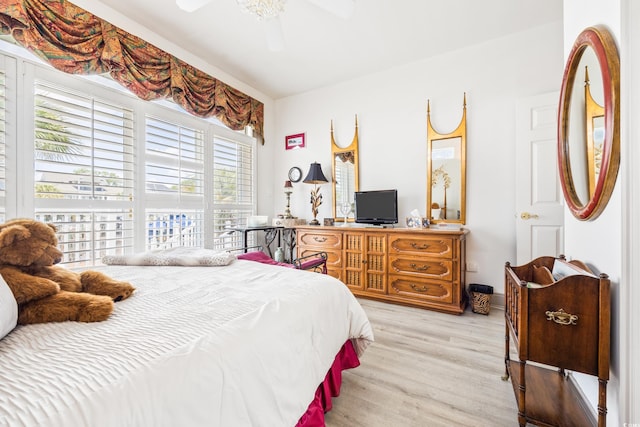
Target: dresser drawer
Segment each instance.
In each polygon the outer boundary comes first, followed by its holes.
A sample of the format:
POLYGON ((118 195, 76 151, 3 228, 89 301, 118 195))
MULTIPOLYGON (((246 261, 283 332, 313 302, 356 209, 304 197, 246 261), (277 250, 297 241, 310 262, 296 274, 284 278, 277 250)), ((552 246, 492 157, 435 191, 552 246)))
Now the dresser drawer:
POLYGON ((449 259, 453 258, 454 251, 453 240, 449 238, 426 237, 407 235, 390 236, 389 249, 389 254, 400 254, 417 255, 449 259))
POLYGON ((410 258, 394 256, 390 256, 389 261, 390 273, 417 275, 424 278, 448 281, 454 280, 453 265, 453 261, 446 259, 436 259, 410 258))
POLYGON ((298 246, 309 246, 318 248, 333 249, 342 249, 342 233, 326 232, 319 231, 315 232, 305 231, 298 234, 298 246))
POLYGON ((405 276, 389 275, 389 287, 388 294, 397 296, 434 302, 451 304, 453 301, 453 296, 452 283, 437 281, 433 281, 420 278, 413 278, 405 276))
POLYGON ((322 249, 315 247, 310 247, 300 246, 298 249, 298 256, 301 257, 307 256, 322 251, 326 252, 327 256, 327 268, 341 268, 343 264, 342 259, 342 251, 328 250, 322 249))

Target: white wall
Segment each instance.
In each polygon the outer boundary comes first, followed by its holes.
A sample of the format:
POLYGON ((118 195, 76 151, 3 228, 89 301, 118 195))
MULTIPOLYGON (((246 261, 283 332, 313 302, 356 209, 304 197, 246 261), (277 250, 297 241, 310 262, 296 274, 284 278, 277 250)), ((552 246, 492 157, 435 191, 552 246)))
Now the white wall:
MULTIPOLYGON (((612 339, 611 346, 611 377, 608 388, 608 409, 607 424, 612 425, 621 425, 619 410, 620 382, 620 332, 619 315, 621 274, 622 270, 622 191, 620 173, 611 198, 604 212, 595 221, 578 221, 565 209, 565 253, 568 258, 579 259, 585 262, 597 273, 603 272, 609 275, 611 282, 612 309, 611 326, 612 339)), ((564 55, 565 61, 576 38, 586 27, 603 24, 610 30, 619 46, 621 39, 621 5, 619 0, 564 0, 564 55)), ((590 400, 593 407, 597 406, 598 387, 597 378, 584 375, 576 375, 579 383, 586 397, 590 400)), ((623 137, 620 144, 626 143, 623 137)), ((621 63, 625 60, 621 57, 621 63)))
POLYGON ((640 171, 640 143, 640 127, 636 119, 640 114, 640 1, 623 1, 621 5, 622 27, 621 54, 622 95, 621 100, 621 135, 622 139, 621 154, 622 169, 620 178, 622 198, 622 273, 618 295, 620 312, 618 318, 619 329, 615 331, 617 350, 620 356, 616 364, 619 369, 620 385, 619 404, 621 424, 640 424, 640 367, 633 356, 640 353, 640 312, 638 308, 640 304, 640 265, 637 261, 640 257, 640 171))
MULTIPOLYGON (((306 175, 310 162, 319 161, 327 178, 331 174, 330 151, 330 123, 333 119, 337 144, 345 146, 352 142, 355 114, 359 119, 360 190, 397 188, 399 192, 399 215, 402 220, 414 207, 425 215, 426 207, 426 121, 427 99, 431 102, 432 123, 439 133, 453 132, 461 117, 464 91, 467 95, 467 227, 471 232, 468 239, 467 260, 479 264, 478 273, 467 273, 467 283, 483 283, 493 285, 497 293, 503 293, 503 270, 505 261, 515 261, 515 164, 515 107, 517 99, 560 89, 563 66, 562 23, 558 22, 464 49, 307 93, 276 101, 276 151, 274 155, 274 209, 271 215, 283 212, 285 203, 282 187, 290 166, 300 166, 306 175), (284 136, 306 131, 307 145, 304 149, 284 151, 284 136)), ((309 193, 312 185, 298 183, 292 195, 292 211, 295 216, 310 219, 309 193)), ((331 184, 322 186, 324 203, 317 218, 331 217, 331 184)))

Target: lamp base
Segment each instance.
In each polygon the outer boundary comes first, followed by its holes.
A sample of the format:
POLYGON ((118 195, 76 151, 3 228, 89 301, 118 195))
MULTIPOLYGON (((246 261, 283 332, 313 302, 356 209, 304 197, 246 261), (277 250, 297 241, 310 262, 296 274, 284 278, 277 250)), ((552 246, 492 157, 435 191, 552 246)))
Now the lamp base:
POLYGON ((318 220, 314 218, 314 219, 310 221, 308 225, 313 225, 317 226, 321 224, 319 222, 318 220))

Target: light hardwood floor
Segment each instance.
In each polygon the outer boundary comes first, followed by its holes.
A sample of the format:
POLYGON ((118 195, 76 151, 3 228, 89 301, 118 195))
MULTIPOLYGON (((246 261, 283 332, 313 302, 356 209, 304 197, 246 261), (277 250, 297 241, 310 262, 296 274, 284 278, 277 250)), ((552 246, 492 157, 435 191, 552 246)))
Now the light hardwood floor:
POLYGON ((375 341, 363 354, 360 367, 344 372, 341 395, 333 400, 333 408, 326 416, 326 427, 388 427, 517 426, 517 409, 511 383, 500 380, 504 370, 504 311, 493 308, 489 315, 475 314, 470 309, 458 316, 363 299, 359 299, 373 326, 375 341))

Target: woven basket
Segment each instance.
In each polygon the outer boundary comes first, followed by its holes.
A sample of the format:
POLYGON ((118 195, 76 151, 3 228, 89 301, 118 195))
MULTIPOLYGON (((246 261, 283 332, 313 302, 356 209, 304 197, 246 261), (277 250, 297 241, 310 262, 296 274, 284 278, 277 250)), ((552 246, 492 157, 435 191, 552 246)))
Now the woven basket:
POLYGON ((486 315, 490 313, 490 301, 491 295, 489 294, 477 292, 470 292, 472 298, 471 303, 472 311, 475 313, 484 314, 486 315))

